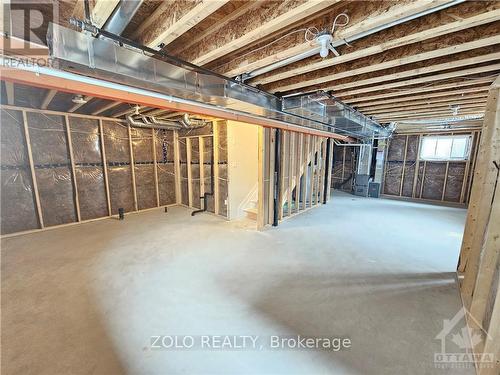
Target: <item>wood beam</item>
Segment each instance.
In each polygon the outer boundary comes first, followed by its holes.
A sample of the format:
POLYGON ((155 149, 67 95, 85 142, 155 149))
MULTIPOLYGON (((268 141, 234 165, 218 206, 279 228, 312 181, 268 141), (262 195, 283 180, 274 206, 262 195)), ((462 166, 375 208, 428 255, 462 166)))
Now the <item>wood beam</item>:
POLYGON ((482 134, 474 173, 474 177, 469 204, 458 269, 464 273, 464 277, 461 290, 466 308, 470 308, 473 294, 477 278, 484 238, 490 218, 491 206, 498 177, 498 165, 495 165, 500 159, 500 76, 491 87, 484 122, 484 128, 482 134))
POLYGON ((102 27, 106 22, 111 15, 118 4, 119 4, 120 0, 97 0, 95 3, 93 8, 91 12, 91 16, 92 20, 98 27, 102 27))
MULTIPOLYGON (((500 19, 500 9, 498 9, 437 27, 425 30, 362 49, 336 57, 333 57, 312 62, 306 60, 301 63, 301 66, 281 72, 273 72, 272 74, 252 80, 252 84, 266 84, 298 75, 344 63, 358 59, 374 55, 392 49, 448 34, 496 21, 500 19)), ((227 72, 231 77, 236 72, 227 72)))
POLYGON ((55 96, 57 94, 57 90, 49 90, 44 97, 40 107, 42 109, 47 109, 52 100, 55 96))
POLYGON ((204 65, 223 56, 246 46, 274 32, 278 31, 291 25, 338 2, 340 0, 327 0, 323 1, 307 0, 298 5, 293 0, 286 0, 270 3, 268 7, 260 9, 258 17, 252 17, 245 14, 237 20, 237 28, 227 28, 218 34, 216 39, 208 36, 199 43, 199 48, 193 49, 182 55, 183 58, 197 65, 204 65))
MULTIPOLYGON (((279 91, 284 92, 304 87, 316 85, 351 77, 355 77, 359 75, 401 66, 413 63, 450 55, 496 44, 498 44, 499 35, 494 36, 455 45, 422 53, 416 50, 415 54, 396 59, 362 67, 355 69, 350 69, 347 65, 343 71, 338 73, 324 72, 321 77, 311 79, 287 85, 285 84, 274 86, 268 91, 275 92, 279 91)), ((453 62, 435 65, 428 68, 429 71, 434 71, 448 69, 445 67, 453 62)), ((407 75, 402 74, 406 72, 401 73, 403 78, 414 74, 409 74, 418 70, 425 70, 426 68, 420 68, 408 71, 407 75)), ((374 77, 373 81, 378 82, 374 77)), ((333 60, 338 59, 334 56, 333 60)), ((476 59, 472 57, 470 60, 476 59)))
MULTIPOLYGON (((445 73, 419 78, 389 83, 348 91, 337 93, 335 93, 336 96, 341 97, 352 95, 364 94, 364 93, 395 88, 442 80, 487 72, 498 71, 500 70, 500 63, 499 63, 476 68, 472 68, 445 73)), ((398 79, 398 75, 390 75, 393 77, 388 76, 384 76, 384 80, 390 80, 398 79)), ((355 87, 356 86, 353 82, 349 87, 355 87)), ((335 89, 330 87, 324 90, 331 90, 335 89)), ((488 59, 493 59, 493 56, 489 55, 488 59)), ((460 66, 460 63, 454 66, 460 66)), ((497 54, 500 58, 500 53, 497 54)), ((414 73, 416 76, 418 73, 414 73)), ((361 84, 367 84, 366 82, 361 84)))
POLYGON ((403 106, 430 103, 438 103, 464 99, 479 98, 487 97, 488 86, 470 89, 465 89, 458 91, 451 91, 428 94, 411 96, 393 99, 389 99, 364 103, 354 106, 359 110, 388 108, 392 107, 396 104, 403 106))
POLYGON ((394 121, 416 120, 437 119, 441 119, 445 120, 466 115, 483 115, 485 111, 478 110, 480 111, 476 111, 470 110, 472 111, 463 111, 458 116, 454 116, 448 111, 439 112, 426 114, 425 113, 413 115, 412 114, 408 114, 397 116, 392 116, 390 117, 386 116, 378 118, 378 122, 384 123, 394 121))
POLYGON ((167 45, 193 27, 228 2, 228 0, 197 0, 193 1, 165 1, 161 3, 151 16, 144 21, 133 35, 133 39, 138 39, 140 43, 152 48, 156 48, 161 44, 167 45))
MULTIPOLYGON (((467 90, 476 90, 477 92, 486 90, 487 92, 489 86, 494 79, 489 77, 484 79, 464 80, 451 83, 434 85, 415 88, 411 88, 406 90, 388 91, 373 95, 362 95, 357 97, 341 99, 345 102, 351 105, 356 106, 362 104, 355 104, 357 103, 374 100, 384 99, 383 102, 385 102, 386 98, 395 98, 391 100, 403 100, 416 94, 426 92, 425 97, 436 97, 449 95, 450 91, 442 91, 435 93, 431 93, 434 91, 453 89, 469 86, 484 85, 467 89, 467 90)), ((459 92, 464 92, 462 88, 459 92)), ((475 91, 468 91, 473 92, 475 91)))
POLYGON ((96 115, 100 114, 104 112, 120 105, 124 103, 118 102, 111 102, 97 109, 92 112, 92 115, 96 115))
POLYGON ((15 96, 14 83, 5 81, 6 95, 7 99, 7 103, 10 105, 14 105, 15 103, 15 96))
MULTIPOLYGON (((458 60, 453 60, 449 62, 418 68, 390 74, 378 76, 371 78, 360 80, 354 80, 354 81, 342 84, 336 84, 333 86, 328 86, 323 90, 331 90, 340 91, 346 89, 368 85, 416 76, 425 74, 434 73, 446 70, 493 61, 500 60, 500 52, 494 53, 458 60)), ((450 77, 457 77, 455 74, 450 77)), ((452 74, 456 72, 452 72, 447 74, 452 74)), ((499 66, 500 64, 495 64, 499 66)))

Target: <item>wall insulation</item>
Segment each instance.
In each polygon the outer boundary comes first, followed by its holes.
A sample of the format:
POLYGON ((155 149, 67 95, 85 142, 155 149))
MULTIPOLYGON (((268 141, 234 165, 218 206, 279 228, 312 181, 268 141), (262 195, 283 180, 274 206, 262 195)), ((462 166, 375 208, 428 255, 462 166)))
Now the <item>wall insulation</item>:
POLYGON ((397 135, 390 139, 386 158, 383 187, 383 194, 388 196, 463 204, 467 204, 468 200, 479 136, 479 132, 471 133, 449 133, 445 135, 472 134, 472 145, 469 159, 461 161, 428 161, 419 159, 421 137, 431 134, 419 134, 397 135))
POLYGON ((331 188, 338 189, 349 192, 353 191, 355 172, 356 174, 357 156, 358 147, 333 146, 333 166, 331 182, 331 188))
POLYGON ((173 141, 173 131, 129 127, 125 122, 86 116, 35 110, 14 110, 1 108, 1 200, 2 206, 1 233, 6 234, 105 217, 118 213, 119 207, 129 212, 167 205, 176 204, 173 141))

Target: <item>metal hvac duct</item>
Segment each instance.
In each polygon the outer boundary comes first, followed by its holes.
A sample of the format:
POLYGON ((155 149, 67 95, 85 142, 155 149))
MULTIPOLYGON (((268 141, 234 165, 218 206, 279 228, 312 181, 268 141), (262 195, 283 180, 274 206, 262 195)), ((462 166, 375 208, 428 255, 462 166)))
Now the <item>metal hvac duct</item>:
POLYGON ((135 14, 141 5, 143 1, 141 0, 121 0, 109 18, 104 25, 103 29, 112 33, 119 35, 123 32, 132 19, 135 14))
POLYGON ((319 115, 307 105, 298 110, 293 103, 296 99, 281 99, 273 95, 236 81, 196 67, 189 63, 181 64, 161 60, 135 48, 120 45, 107 38, 95 38, 89 33, 78 32, 55 24, 51 24, 48 37, 50 54, 58 68, 108 81, 115 82, 168 95, 183 100, 188 100, 195 104, 221 107, 234 113, 247 114, 322 131, 358 138, 375 137, 386 137, 390 135, 390 131, 356 111, 343 109, 339 111, 328 110, 319 115))

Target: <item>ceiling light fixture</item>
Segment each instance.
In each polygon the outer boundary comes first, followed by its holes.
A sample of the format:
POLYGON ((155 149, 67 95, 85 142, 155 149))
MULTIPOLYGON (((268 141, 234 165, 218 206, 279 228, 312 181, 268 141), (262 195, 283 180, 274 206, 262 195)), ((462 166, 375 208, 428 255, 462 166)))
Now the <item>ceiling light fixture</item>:
POLYGON ((84 104, 88 102, 87 98, 86 100, 82 95, 76 95, 72 98, 72 102, 76 104, 84 104))

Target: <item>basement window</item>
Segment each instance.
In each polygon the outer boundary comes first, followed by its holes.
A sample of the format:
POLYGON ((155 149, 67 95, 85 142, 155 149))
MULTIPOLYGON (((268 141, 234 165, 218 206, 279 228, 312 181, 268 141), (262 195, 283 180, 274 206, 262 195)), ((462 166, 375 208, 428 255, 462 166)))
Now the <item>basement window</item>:
POLYGON ((422 160, 437 161, 467 160, 469 156, 471 141, 471 137, 468 135, 458 135, 456 136, 427 136, 422 138, 420 157, 422 160))

